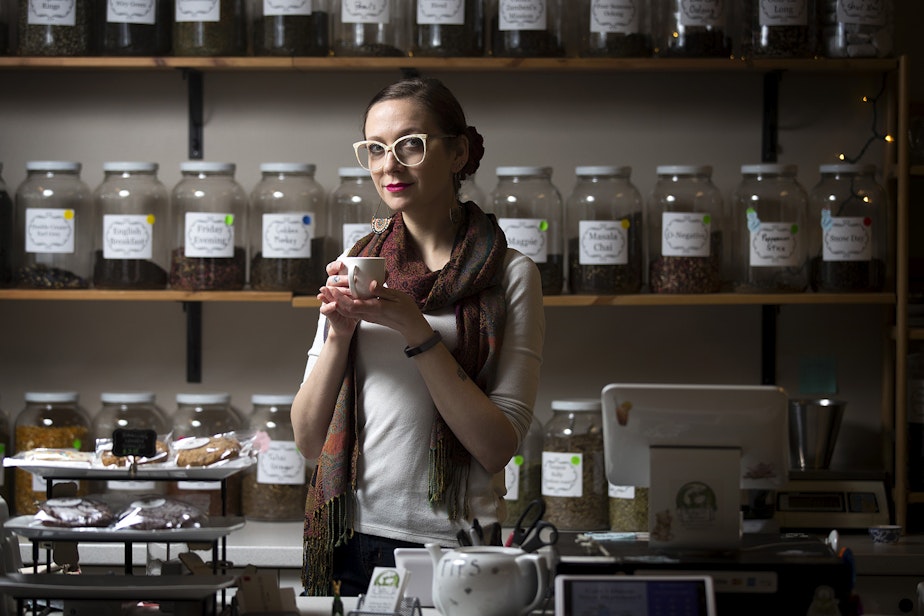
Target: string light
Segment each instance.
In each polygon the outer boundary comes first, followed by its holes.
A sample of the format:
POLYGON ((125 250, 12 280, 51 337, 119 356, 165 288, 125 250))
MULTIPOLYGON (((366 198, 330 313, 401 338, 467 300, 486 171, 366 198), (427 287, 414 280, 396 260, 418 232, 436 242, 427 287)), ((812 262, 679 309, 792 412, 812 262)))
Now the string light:
POLYGON ((895 140, 893 135, 886 133, 881 133, 878 128, 878 103, 886 88, 887 82, 887 77, 884 73, 880 89, 874 97, 866 96, 861 97, 861 102, 872 105, 872 118, 871 135, 864 144, 857 155, 853 157, 849 157, 844 153, 837 154, 838 160, 853 164, 859 161, 863 157, 870 146, 874 143, 880 141, 892 144, 895 140))

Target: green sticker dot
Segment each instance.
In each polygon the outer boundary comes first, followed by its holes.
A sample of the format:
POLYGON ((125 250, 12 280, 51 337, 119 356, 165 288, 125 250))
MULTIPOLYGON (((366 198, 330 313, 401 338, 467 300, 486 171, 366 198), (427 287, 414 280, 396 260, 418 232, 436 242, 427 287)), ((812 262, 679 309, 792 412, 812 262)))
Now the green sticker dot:
POLYGON ((232 226, 234 223, 234 216, 230 214, 228 214, 227 216, 226 214, 224 221, 227 226, 232 226))
POLYGON ((703 220, 704 223, 706 224, 710 224, 711 220, 711 216, 709 215, 704 215, 703 220))
POLYGON ((794 235, 798 233, 799 229, 799 228, 797 224, 793 224, 791 227, 791 233, 794 235))
POLYGON ((746 210, 746 214, 756 214, 756 212, 755 208, 752 207, 748 207, 746 210))
POLYGON ((579 465, 581 462, 581 458, 579 455, 575 455, 571 457, 571 461, 572 465, 579 465))
POLYGON ((524 462, 524 457, 521 455, 515 455, 513 459, 513 461, 514 465, 518 466, 522 466, 524 462))
POLYGON ((547 231, 549 226, 547 221, 543 220, 539 223, 539 230, 543 232, 547 231))
POLYGON ((80 450, 82 446, 82 440, 78 438, 73 441, 73 448, 79 450, 80 450))

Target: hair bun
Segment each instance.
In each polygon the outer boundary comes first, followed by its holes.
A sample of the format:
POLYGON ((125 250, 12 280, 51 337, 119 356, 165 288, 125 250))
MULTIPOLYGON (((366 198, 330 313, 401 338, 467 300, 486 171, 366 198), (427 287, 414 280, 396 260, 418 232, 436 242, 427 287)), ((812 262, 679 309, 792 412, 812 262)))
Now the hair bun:
POLYGON ((466 177, 474 175, 480 165, 480 162, 483 157, 485 152, 483 136, 479 133, 474 126, 469 125, 466 128, 465 134, 469 142, 469 149, 468 160, 460 173, 462 180, 466 177))

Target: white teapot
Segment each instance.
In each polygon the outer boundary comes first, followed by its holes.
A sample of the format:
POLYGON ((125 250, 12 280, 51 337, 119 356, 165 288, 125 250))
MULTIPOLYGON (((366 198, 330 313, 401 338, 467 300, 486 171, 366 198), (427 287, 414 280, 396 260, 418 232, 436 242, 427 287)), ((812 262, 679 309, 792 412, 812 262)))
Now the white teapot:
POLYGON ((545 598, 548 585, 549 574, 546 559, 540 555, 526 552, 518 548, 508 548, 496 546, 473 546, 456 548, 443 552, 437 543, 426 544, 434 563, 432 594, 435 606, 442 616, 501 616, 524 615, 537 608, 545 598))

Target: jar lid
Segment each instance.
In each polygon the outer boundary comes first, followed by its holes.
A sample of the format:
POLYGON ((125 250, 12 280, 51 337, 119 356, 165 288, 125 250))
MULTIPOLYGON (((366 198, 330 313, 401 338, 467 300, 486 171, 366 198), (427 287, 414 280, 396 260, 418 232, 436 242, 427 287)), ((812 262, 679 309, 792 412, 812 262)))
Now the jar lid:
POLYGON ((82 167, 81 163, 72 161, 28 161, 26 164, 26 171, 54 171, 80 173, 82 167))
POLYGON ((791 164, 771 164, 750 164, 741 166, 741 174, 768 174, 795 175, 797 172, 797 165, 791 164))
POLYGON ((573 399, 553 400, 551 404, 552 410, 559 410, 579 412, 591 411, 600 412, 602 409, 602 401, 598 398, 582 398, 578 399, 573 399))
POLYGON ((231 397, 229 393, 178 393, 176 396, 176 402, 179 404, 225 404, 229 403, 231 397))
POLYGON ((77 392, 69 391, 63 391, 61 392, 26 392, 24 398, 26 402, 47 403, 76 403, 79 396, 77 392))
POLYGON ((198 161, 188 161, 180 163, 180 168, 181 172, 191 172, 220 173, 233 174, 237 166, 233 163, 212 162, 198 161))
POLYGON ((608 175, 629 176, 631 173, 631 166, 578 166, 574 169, 577 176, 591 176, 608 175))
POLYGON ((114 162, 104 162, 102 168, 104 172, 148 172, 152 173, 157 171, 159 167, 158 163, 150 162, 128 161, 116 161, 114 162))
POLYGON ((340 178, 349 177, 369 177, 369 171, 361 167, 339 167, 338 170, 338 174, 340 178))
POLYGON ((295 395, 253 394, 251 398, 252 404, 256 405, 279 406, 291 406, 294 401, 295 395))
POLYGON ((311 174, 315 173, 316 168, 316 164, 303 163, 269 162, 271 163, 264 163, 260 165, 260 171, 264 173, 304 173, 311 174))
POLYGON ((152 392, 102 392, 100 398, 102 403, 107 404, 153 404, 155 400, 155 394, 152 392))
POLYGON ((693 175, 702 174, 711 176, 713 169, 711 165, 660 165, 656 167, 656 175, 693 175))
POLYGON ((501 166, 496 168, 496 175, 500 177, 520 176, 529 175, 545 175, 551 173, 551 167, 531 166, 501 166))
POLYGON ((855 164, 843 163, 841 164, 824 164, 819 166, 819 172, 823 174, 850 173, 867 173, 876 168, 872 165, 868 164, 855 164))

